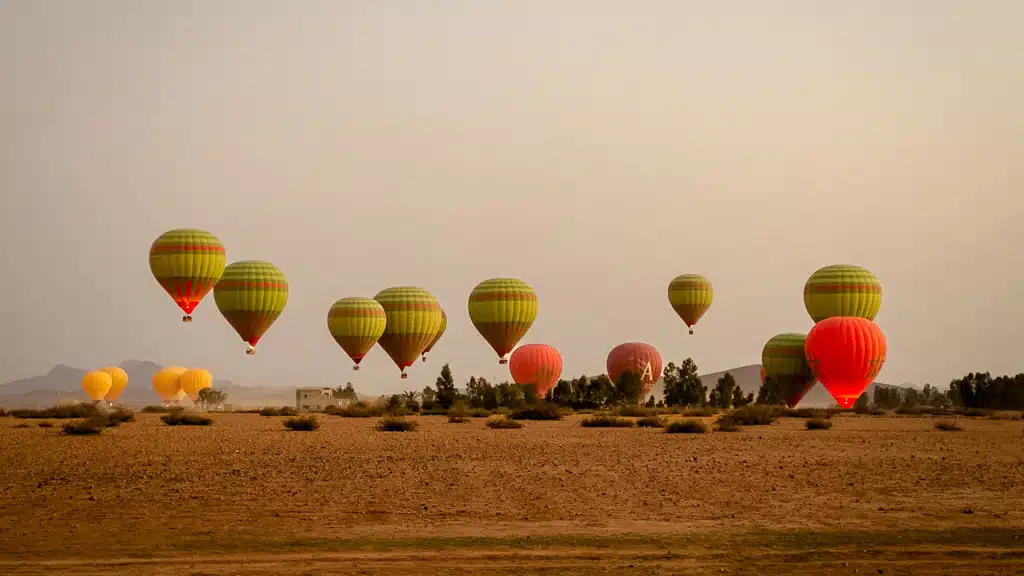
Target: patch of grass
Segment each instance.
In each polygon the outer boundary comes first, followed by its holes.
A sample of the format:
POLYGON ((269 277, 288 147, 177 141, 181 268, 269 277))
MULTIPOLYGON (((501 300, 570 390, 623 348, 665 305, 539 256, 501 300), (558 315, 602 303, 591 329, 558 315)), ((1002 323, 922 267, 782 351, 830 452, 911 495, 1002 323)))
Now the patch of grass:
POLYGON ((168 413, 183 410, 179 407, 167 407, 160 405, 149 405, 144 407, 141 411, 144 413, 168 413))
POLYGON ((492 415, 492 413, 490 410, 482 409, 473 409, 471 416, 475 418, 486 418, 492 415))
POLYGON ((553 420, 561 420, 563 416, 558 406, 553 403, 544 403, 525 407, 511 412, 509 418, 517 420, 532 420, 536 421, 553 420))
POLYGON ((41 421, 43 422, 39 422, 38 427, 41 428, 51 428, 55 425, 52 422, 48 421, 41 421))
POLYGON ((988 415, 988 411, 983 409, 975 408, 966 408, 961 411, 963 416, 968 417, 985 417, 988 415))
POLYGON ((135 414, 129 410, 123 409, 119 409, 114 411, 113 411, 106 414, 106 419, 110 422, 116 422, 115 426, 122 423, 135 422, 135 414))
POLYGON ((167 426, 207 426, 212 425, 213 421, 211 418, 198 415, 179 412, 174 412, 161 417, 161 419, 167 426))
POLYGON ((20 429, 31 428, 32 426, 31 424, 24 422, 17 424, 13 428, 20 429))
POLYGON ((453 415, 448 416, 448 422, 454 424, 459 424, 470 423, 472 419, 468 416, 460 415, 453 415))
POLYGON ((719 411, 716 407, 708 406, 700 407, 689 408, 682 411, 681 414, 686 417, 708 417, 717 415, 719 411))
POLYGON ((644 428, 662 428, 665 424, 661 417, 653 415, 641 418, 636 421, 636 426, 644 428))
POLYGON ((781 415, 785 417, 811 419, 816 418, 818 419, 831 418, 832 414, 829 410, 821 409, 805 408, 793 409, 784 408, 781 415))
POLYGON ((313 414, 308 416, 300 417, 293 417, 285 420, 283 424, 286 429, 294 431, 316 431, 320 426, 318 419, 313 414))
POLYGON ((715 422, 714 427, 715 430, 721 432, 737 432, 742 430, 742 427, 733 420, 730 416, 727 415, 720 418, 715 422))
POLYGON ((101 434, 105 426, 103 422, 98 422, 94 420, 82 420, 84 421, 71 422, 63 424, 62 429, 63 434, 68 435, 97 435, 101 434))
POLYGON ((272 417, 281 416, 297 416, 297 410, 290 407, 264 407, 258 412, 262 416, 272 417))
POLYGON ((934 423, 935 428, 941 431, 958 431, 963 430, 955 421, 945 420, 941 420, 934 423))
POLYGON ((495 417, 488 420, 486 424, 488 428, 495 429, 518 429, 523 428, 523 424, 513 419, 502 417, 495 417))
POLYGON ((991 413, 987 418, 990 420, 1021 420, 1021 415, 1013 412, 1001 411, 991 413))
POLYGON ((811 430, 827 430, 831 428, 833 424, 831 420, 827 419, 819 418, 812 418, 805 421, 806 429, 811 430))
POLYGON ((619 428, 630 428, 635 426, 635 422, 629 418, 618 417, 608 414, 595 414, 581 421, 581 426, 591 428, 606 428, 610 427, 619 428))
POLYGON ((627 405, 625 406, 621 406, 613 410, 611 414, 626 417, 637 417, 637 418, 650 416, 655 413, 654 409, 648 408, 644 406, 636 405, 627 405))
POLYGON ((778 411, 774 407, 761 405, 749 405, 734 410, 728 414, 728 417, 737 424, 745 426, 762 425, 768 425, 774 423, 778 417, 778 411))
POLYGON ((691 434, 703 434, 709 431, 708 427, 703 421, 694 419, 687 419, 685 420, 680 420, 669 423, 665 428, 665 433, 676 434, 680 433, 691 434))
POLYGON ((418 423, 414 421, 410 421, 400 417, 384 417, 377 423, 376 428, 378 431, 385 432, 410 432, 416 430, 418 423))
POLYGON ((57 406, 41 410, 25 409, 11 410, 10 415, 16 418, 25 419, 75 419, 88 418, 99 414, 98 408, 92 404, 74 404, 76 405, 57 406))

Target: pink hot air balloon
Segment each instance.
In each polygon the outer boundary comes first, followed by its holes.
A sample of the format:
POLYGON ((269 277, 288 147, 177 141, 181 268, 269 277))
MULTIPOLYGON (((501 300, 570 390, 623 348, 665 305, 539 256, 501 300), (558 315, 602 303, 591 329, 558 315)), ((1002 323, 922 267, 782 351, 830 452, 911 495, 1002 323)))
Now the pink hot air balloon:
POLYGON ((517 348, 510 357, 509 368, 514 381, 518 384, 535 384, 539 397, 544 397, 550 389, 556 385, 562 371, 562 359, 558 351, 549 345, 541 344, 529 344, 517 348))
POLYGON ((660 378, 662 371, 662 359, 656 348, 649 344, 632 342, 621 344, 612 349, 608 355, 606 365, 609 378, 615 383, 624 372, 631 371, 640 376, 644 386, 644 396, 649 395, 655 382, 660 378))

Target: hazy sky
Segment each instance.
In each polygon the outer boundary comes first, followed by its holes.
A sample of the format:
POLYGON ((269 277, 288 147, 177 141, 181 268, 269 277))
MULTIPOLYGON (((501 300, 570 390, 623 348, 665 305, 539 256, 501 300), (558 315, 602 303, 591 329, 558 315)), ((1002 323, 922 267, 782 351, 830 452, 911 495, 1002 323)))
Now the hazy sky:
POLYGON ((471 374, 507 377, 468 319, 466 300, 475 283, 497 275, 530 281, 540 296, 540 316, 523 342, 551 343, 563 353, 566 376, 601 373, 610 347, 640 339, 658 346, 666 362, 692 356, 704 373, 759 362, 763 342, 776 333, 812 328, 802 300, 803 283, 816 268, 837 262, 871 268, 885 286, 878 322, 889 342, 888 358, 879 381, 943 384, 971 370, 1024 372, 1024 60, 1024 3, 1017 0, 806 0, 212 1, 0 1, 0 247, 2 251, 0 381, 42 373, 58 362, 89 369, 131 358, 210 369, 216 376, 251 385, 339 385, 350 379, 362 393, 392 392, 431 385, 443 360, 451 362, 459 385, 471 374), (290 303, 251 357, 208 297, 189 326, 149 273, 147 251, 158 234, 176 227, 205 227, 224 241, 229 260, 262 259, 278 264, 291 283, 290 303), (449 328, 427 363, 416 363, 406 383, 383 351, 375 348, 358 374, 327 332, 325 315, 335 299, 400 284, 419 285, 432 291, 449 314, 449 328), (666 300, 669 281, 683 272, 703 273, 714 282, 715 302, 690 337, 666 300))

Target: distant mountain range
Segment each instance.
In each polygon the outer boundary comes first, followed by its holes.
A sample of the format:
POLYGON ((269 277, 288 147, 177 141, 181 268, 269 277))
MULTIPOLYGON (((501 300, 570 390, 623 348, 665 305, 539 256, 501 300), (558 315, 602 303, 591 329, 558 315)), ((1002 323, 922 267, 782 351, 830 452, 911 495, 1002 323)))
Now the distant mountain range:
MULTIPOLYGON (((53 367, 47 374, 21 379, 0 385, 0 407, 9 409, 18 408, 42 408, 52 406, 60 402, 89 400, 80 385, 86 370, 60 364, 53 367)), ((295 402, 295 388, 283 388, 248 387, 234 384, 229 380, 215 380, 214 387, 226 393, 229 405, 237 407, 292 406, 295 402)), ((150 361, 128 360, 118 365, 128 373, 129 385, 119 402, 123 405, 136 408, 162 403, 151 387, 152 375, 164 367, 150 361)), ((756 393, 760 385, 760 364, 756 364, 699 376, 709 391, 716 385, 717 379, 727 372, 731 374, 744 393, 756 393)), ((835 403, 830 395, 819 382, 801 402, 801 406, 824 407, 835 403)), ((654 386, 653 392, 660 400, 663 392, 663 383, 660 379, 654 386)), ((871 384, 866 391, 870 394, 876 386, 895 387, 877 382, 871 384)), ((378 396, 360 395, 362 401, 374 401, 378 396)), ((190 405, 190 400, 184 399, 181 404, 190 405)))

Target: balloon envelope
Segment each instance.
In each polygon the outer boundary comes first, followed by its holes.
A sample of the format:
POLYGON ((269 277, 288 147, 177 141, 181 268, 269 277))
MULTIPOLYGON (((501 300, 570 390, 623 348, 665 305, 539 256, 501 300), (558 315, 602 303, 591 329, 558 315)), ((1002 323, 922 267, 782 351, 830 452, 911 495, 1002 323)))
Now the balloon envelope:
POLYGON ((253 353, 253 348, 284 310, 288 300, 289 286, 284 274, 272 263, 261 261, 239 261, 227 266, 220 280, 213 289, 215 302, 222 315, 246 343, 250 346, 248 353, 253 353))
POLYGON ((385 311, 381 304, 372 298, 358 297, 347 297, 336 301, 329 310, 327 321, 328 330, 334 339, 353 361, 356 367, 378 341, 385 331, 387 320, 385 311))
POLYGON ((117 366, 108 366, 100 369, 110 375, 112 383, 111 387, 104 397, 107 402, 116 402, 122 394, 128 383, 128 375, 123 369, 117 366))
POLYGON ((512 377, 517 384, 535 384, 539 397, 544 397, 550 389, 556 385, 561 374, 563 365, 562 358, 556 349, 546 344, 529 344, 517 348, 512 354, 509 361, 509 369, 512 377))
POLYGON ((841 407, 850 408, 882 369, 886 356, 886 340, 880 328, 870 320, 858 317, 831 317, 818 322, 808 334, 805 345, 806 358, 814 373, 841 407))
POLYGON ((784 333, 772 337, 764 346, 762 352, 762 383, 769 377, 778 388, 783 399, 790 408, 795 407, 815 384, 815 376, 806 359, 805 350, 806 335, 795 333, 784 333))
POLYGON ((440 339, 446 330, 447 326, 447 316, 444 310, 441 308, 441 324, 437 333, 433 339, 423 352, 423 360, 426 361, 426 354, 431 351, 440 339))
POLYGON ((862 267, 850 265, 831 265, 819 269, 810 276, 804 287, 804 301, 807 312, 816 323, 831 317, 859 317, 873 321, 880 308, 882 293, 881 283, 870 271, 862 267))
POLYGON ((82 380, 82 388, 92 401, 101 401, 110 389, 112 384, 112 380, 110 374, 101 370, 95 370, 85 373, 82 380))
POLYGON ((198 398, 199 392, 203 389, 212 387, 213 377, 211 373, 204 369, 189 369, 179 375, 179 384, 181 389, 194 403, 198 403, 198 398))
POLYGON ((442 318, 440 305, 430 292, 421 288, 409 286, 398 286, 384 289, 373 298, 384 308, 386 315, 386 325, 385 330, 378 343, 401 370, 404 379, 406 370, 433 340, 441 326, 442 318))
POLYGON ((479 283, 471 292, 468 302, 468 309, 471 320, 477 330, 499 356, 499 363, 505 363, 505 357, 529 330, 538 315, 538 302, 535 290, 527 283, 517 278, 492 278, 479 283))
POLYGON ((670 304, 693 334, 692 326, 696 324, 711 306, 713 298, 713 288, 711 282, 706 278, 697 274, 683 274, 673 279, 668 288, 668 297, 670 304))
POLYGON ((181 388, 180 383, 180 377, 187 369, 183 367, 174 366, 163 369, 155 373, 152 378, 152 385, 155 392, 165 403, 174 400, 179 400, 184 397, 184 392, 181 388))
POLYGON ((158 237, 151 246, 149 254, 149 262, 152 274, 160 285, 186 314, 184 320, 189 320, 189 316, 220 279, 225 268, 226 256, 225 250, 217 237, 207 231, 198 229, 174 229, 166 232, 158 237))
POLYGON ((654 384, 662 376, 662 359, 656 348, 646 343, 633 342, 618 345, 609 352, 606 362, 608 375, 612 382, 617 382, 620 376, 627 371, 631 371, 640 377, 644 387, 644 396, 649 394, 654 384))

